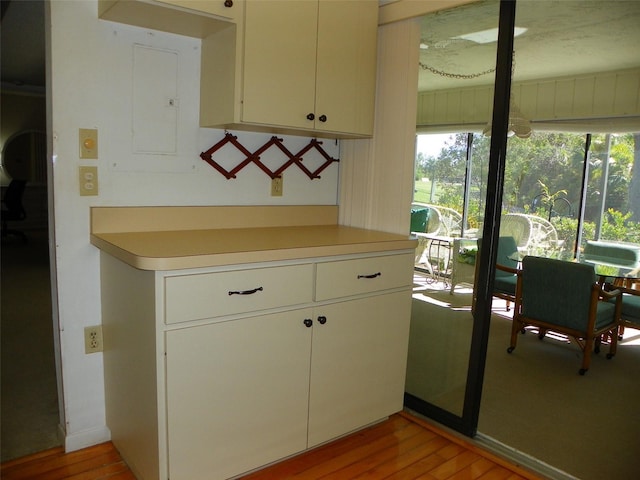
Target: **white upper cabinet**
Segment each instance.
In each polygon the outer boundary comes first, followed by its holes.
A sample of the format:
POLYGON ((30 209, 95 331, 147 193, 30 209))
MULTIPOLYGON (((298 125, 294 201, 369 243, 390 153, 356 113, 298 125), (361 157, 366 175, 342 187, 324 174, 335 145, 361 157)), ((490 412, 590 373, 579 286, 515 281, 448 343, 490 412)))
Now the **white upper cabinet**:
POLYGON ((242 0, 158 0, 158 2, 176 6, 192 10, 203 13, 210 14, 226 18, 233 19, 241 17, 242 11, 241 7, 240 7, 242 0))
POLYGON ((318 3, 314 1, 305 2, 265 1, 263 2, 251 2, 247 5, 245 21, 243 89, 242 102, 242 122, 283 126, 306 129, 314 128, 315 122, 306 118, 315 114, 316 64, 318 3))
POLYGON ((374 0, 348 1, 310 1, 298 2, 267 0, 246 2, 244 26, 237 31, 230 29, 216 33, 202 41, 201 126, 279 131, 285 133, 299 133, 330 137, 363 137, 372 136, 375 95, 378 3, 374 0))
POLYGON ((373 136, 376 73, 378 1, 371 0, 98 0, 98 16, 103 19, 194 37, 202 38, 201 97, 200 126, 308 135, 333 138, 359 138, 373 136))
POLYGON ((203 38, 229 26, 229 22, 233 22, 242 18, 244 0, 98 0, 98 16, 103 19, 192 37, 203 38))

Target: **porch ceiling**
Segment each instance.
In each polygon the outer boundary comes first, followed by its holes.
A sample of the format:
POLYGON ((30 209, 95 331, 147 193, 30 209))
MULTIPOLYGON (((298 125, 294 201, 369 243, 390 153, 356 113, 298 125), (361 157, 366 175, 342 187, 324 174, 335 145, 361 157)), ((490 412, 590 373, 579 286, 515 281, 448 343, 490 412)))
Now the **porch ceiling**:
MULTIPOLYGON (((514 77, 515 81, 562 77, 632 68, 640 65, 640 0, 518 0, 517 5, 516 27, 527 28, 525 32, 516 37, 514 47, 516 53, 514 77)), ((440 71, 453 74, 474 74, 495 68, 496 42, 481 43, 460 36, 497 27, 498 1, 483 1, 427 15, 422 19, 421 42, 426 48, 421 49, 420 62, 440 71)), ((419 91, 461 88, 493 83, 494 74, 490 73, 471 79, 450 78, 420 68, 419 91)))

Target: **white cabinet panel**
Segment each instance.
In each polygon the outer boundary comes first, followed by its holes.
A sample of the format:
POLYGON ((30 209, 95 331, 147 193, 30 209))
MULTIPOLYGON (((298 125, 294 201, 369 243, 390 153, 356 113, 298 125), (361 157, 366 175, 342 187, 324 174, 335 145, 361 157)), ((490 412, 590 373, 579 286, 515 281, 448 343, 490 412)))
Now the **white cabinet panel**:
POLYGON ((317 308, 313 329, 313 336, 309 414, 309 448, 385 417, 402 409, 406 363, 406 348, 408 344, 409 324, 406 320, 410 315, 410 292, 406 291, 333 304, 317 308), (318 316, 326 317, 326 323, 319 325, 318 316))
POLYGON ((303 320, 311 317, 311 310, 307 309, 167 332, 167 388, 169 476, 172 480, 205 480, 232 476, 305 449, 306 445, 310 343, 312 329, 305 326, 303 320))
POLYGON ((221 127, 304 134, 312 133, 327 137, 359 138, 372 135, 373 129, 377 49, 377 3, 373 1, 310 0, 304 1, 263 0, 246 2, 243 32, 220 31, 202 41, 201 109, 200 120, 202 127, 221 127))
POLYGON ((226 7, 224 0, 165 0, 161 1, 151 0, 98 0, 98 17, 106 20, 198 38, 206 37, 225 28, 232 23, 242 18, 244 0, 233 0, 232 7, 226 7))
POLYGON ((158 0, 159 3, 164 3, 192 10, 196 12, 211 14, 226 18, 233 19, 240 17, 242 13, 241 4, 244 0, 158 0))
POLYGON ((248 2, 245 26, 244 76, 243 87, 242 118, 244 122, 307 128, 313 128, 313 121, 307 119, 307 115, 314 114, 317 23, 317 3, 312 1, 299 2, 281 1, 248 2), (295 20, 290 16, 294 10, 295 20))
POLYGON ((337 298, 359 294, 370 293, 387 289, 410 286, 412 281, 411 275, 414 256, 410 254, 402 256, 395 255, 320 263, 317 267, 316 280, 316 300, 320 301, 332 298, 337 298))
POLYGON ((313 264, 308 264, 289 266, 189 275, 167 277, 165 281, 166 295, 166 324, 175 323, 239 313, 243 313, 310 302, 313 294, 313 264))
POLYGON ((377 50, 376 46, 377 36, 377 8, 368 1, 350 1, 346 2, 320 1, 318 11, 318 39, 316 77, 316 103, 315 107, 316 121, 315 128, 322 131, 350 132, 363 135, 372 135, 373 129, 377 50))
POLYGON ((177 96, 178 60, 178 53, 173 51, 157 49, 135 44, 133 58, 133 153, 177 154, 177 136, 178 100, 177 96))

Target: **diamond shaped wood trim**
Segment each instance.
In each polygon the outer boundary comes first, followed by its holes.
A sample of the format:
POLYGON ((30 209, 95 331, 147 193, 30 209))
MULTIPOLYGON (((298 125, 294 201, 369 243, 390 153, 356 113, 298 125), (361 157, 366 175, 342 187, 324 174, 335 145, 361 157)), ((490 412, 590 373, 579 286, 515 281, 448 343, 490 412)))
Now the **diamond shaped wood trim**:
POLYGON ((294 154, 284 146, 283 139, 274 136, 260 148, 253 153, 246 149, 237 139, 237 137, 226 131, 224 138, 210 148, 206 151, 201 153, 200 157, 220 173, 228 179, 236 178, 236 174, 246 166, 252 162, 256 165, 272 179, 281 176, 284 171, 292 165, 296 165, 299 168, 311 179, 321 178, 320 173, 333 163, 339 161, 339 159, 335 159, 328 155, 326 151, 322 148, 322 142, 315 139, 311 139, 308 145, 295 154, 294 154), (213 159, 213 154, 219 150, 227 144, 231 144, 245 156, 245 159, 239 163, 231 170, 227 170, 213 159), (276 147, 289 159, 274 171, 268 168, 264 163, 260 161, 260 156, 272 147, 276 147), (317 150, 324 158, 325 162, 313 172, 303 164, 303 156, 313 149, 317 150))

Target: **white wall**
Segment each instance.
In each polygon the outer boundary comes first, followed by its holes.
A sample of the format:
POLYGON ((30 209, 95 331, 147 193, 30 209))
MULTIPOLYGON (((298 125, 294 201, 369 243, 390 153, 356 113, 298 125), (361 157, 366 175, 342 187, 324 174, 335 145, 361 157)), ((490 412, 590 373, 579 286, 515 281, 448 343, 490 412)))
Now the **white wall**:
POLYGON ((409 233, 409 212, 413 196, 414 182, 413 178, 415 159, 415 128, 420 25, 418 19, 409 19, 380 26, 378 30, 378 58, 374 137, 370 139, 343 141, 343 157, 339 223, 364 228, 368 228, 402 234, 409 233), (404 216, 399 212, 407 212, 404 216))
MULTIPOLYGON (((337 204, 339 166, 335 163, 321 173, 322 179, 311 180, 294 166, 284 172, 284 197, 270 197, 270 178, 253 164, 240 171, 237 179, 228 180, 199 158, 199 154, 223 138, 224 131, 198 128, 200 40, 98 20, 96 0, 75 1, 51 0, 51 76, 50 80, 51 130, 53 145, 51 185, 54 197, 55 253, 62 379, 64 392, 64 412, 67 450, 73 450, 109 439, 105 417, 102 354, 85 355, 83 333, 85 326, 100 324, 99 250, 89 244, 89 210, 91 206, 136 205, 337 204), (178 100, 177 155, 132 154, 133 50, 136 44, 177 52, 178 60, 177 96, 178 100), (94 197, 79 197, 78 165, 98 165, 99 195, 94 197), (78 128, 97 128, 99 160, 79 160, 78 128)), ((271 135, 233 132, 248 150, 254 151, 269 139, 271 135)), ((295 154, 311 139, 303 137, 283 136, 285 146, 295 154)), ((217 158, 231 168, 239 158, 234 152, 226 147, 217 158)), ((263 159, 273 169, 285 161, 284 157, 274 149, 275 154, 265 155, 263 159)), ((340 158, 338 142, 324 139, 323 146, 333 158, 340 158)), ((160 130, 162 118, 158 117, 155 121, 160 130)), ((313 164, 315 156, 306 157, 313 164)), ((156 86, 151 80, 149 88, 156 86)))

